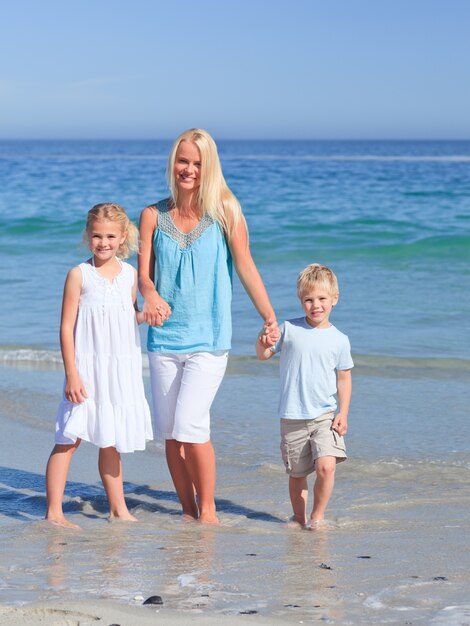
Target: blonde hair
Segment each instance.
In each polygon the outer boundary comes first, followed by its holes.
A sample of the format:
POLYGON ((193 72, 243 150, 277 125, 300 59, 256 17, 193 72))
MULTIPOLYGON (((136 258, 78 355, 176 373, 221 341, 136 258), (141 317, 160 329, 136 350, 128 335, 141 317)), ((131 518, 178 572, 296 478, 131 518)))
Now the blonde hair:
POLYGON ((178 194, 174 172, 176 153, 181 142, 186 141, 193 143, 199 150, 201 161, 200 185, 198 190, 197 199, 199 208, 203 210, 213 219, 219 223, 228 240, 236 228, 240 220, 246 225, 241 207, 237 199, 228 186, 223 175, 217 149, 216 143, 208 132, 202 129, 193 128, 185 131, 175 140, 169 156, 167 167, 167 179, 173 204, 177 206, 178 194))
POLYGON ((127 259, 132 253, 137 251, 139 246, 139 235, 138 230, 134 224, 129 220, 124 208, 114 203, 99 203, 94 206, 88 211, 86 225, 84 235, 84 239, 86 239, 93 223, 96 221, 101 221, 108 220, 116 223, 121 227, 121 232, 126 234, 124 241, 119 247, 116 256, 121 259, 127 259))
POLYGON ((308 292, 315 286, 319 284, 323 286, 333 295, 338 295, 339 291, 338 282, 335 274, 331 269, 323 265, 316 263, 314 263, 309 265, 303 270, 300 273, 297 280, 297 294, 300 299, 303 295, 308 292))

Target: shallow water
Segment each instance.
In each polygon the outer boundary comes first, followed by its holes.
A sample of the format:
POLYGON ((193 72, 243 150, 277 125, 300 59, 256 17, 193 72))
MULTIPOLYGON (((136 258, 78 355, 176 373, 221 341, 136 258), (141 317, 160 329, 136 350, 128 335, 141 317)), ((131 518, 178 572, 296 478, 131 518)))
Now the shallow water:
POLYGON ((75 456, 66 493, 65 513, 84 530, 77 533, 50 527, 41 522, 45 506, 44 466, 52 441, 52 422, 62 376, 60 369, 43 365, 39 370, 16 363, 0 368, 4 385, 0 393, 1 419, 0 516, 2 561, 0 567, 0 603, 20 604, 38 600, 104 598, 135 605, 150 595, 162 595, 166 608, 225 614, 255 611, 262 615, 280 617, 287 622, 350 624, 381 623, 402 624, 407 620, 419 625, 448 616, 456 625, 469 598, 470 473, 468 438, 452 437, 444 421, 434 420, 441 427, 427 432, 425 414, 449 394, 467 403, 466 381, 447 377, 448 363, 432 367, 432 379, 398 377, 404 365, 398 361, 395 378, 359 365, 354 378, 356 401, 351 414, 351 433, 348 440, 350 459, 338 468, 336 485, 329 511, 329 527, 322 531, 286 530, 283 525, 290 513, 286 478, 279 456, 275 410, 276 366, 269 362, 264 369, 250 359, 234 357, 213 408, 213 426, 218 465, 217 506, 222 525, 218 529, 182 522, 160 442, 152 442, 145 452, 124 456, 127 502, 140 521, 138 526, 106 522, 106 502, 96 469, 97 454, 93 446, 83 443, 75 456), (398 409, 398 402, 414 407, 413 418, 398 409), (370 420, 372 402, 383 418, 370 420), (410 402, 418 393, 421 407, 410 402), (442 611, 452 605, 452 613, 442 611))

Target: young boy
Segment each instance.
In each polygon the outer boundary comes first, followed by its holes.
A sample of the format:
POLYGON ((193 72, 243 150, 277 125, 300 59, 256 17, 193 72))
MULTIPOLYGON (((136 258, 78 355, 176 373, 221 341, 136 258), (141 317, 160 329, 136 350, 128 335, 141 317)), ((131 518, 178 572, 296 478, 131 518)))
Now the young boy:
POLYGON ((289 492, 293 510, 292 524, 305 528, 315 529, 325 524, 324 515, 333 489, 336 463, 347 459, 343 436, 347 430, 347 420, 352 388, 351 371, 353 365, 348 338, 330 323, 329 316, 339 297, 338 283, 335 274, 327 267, 317 264, 310 264, 300 273, 297 283, 297 291, 306 317, 287 320, 281 327, 281 337, 269 348, 266 334, 261 333, 256 343, 256 352, 259 359, 267 360, 275 353, 280 353, 280 392, 279 413, 281 424, 281 452, 289 479, 289 492), (314 500, 309 524, 307 523, 308 475, 315 470, 316 476, 313 492, 314 500))

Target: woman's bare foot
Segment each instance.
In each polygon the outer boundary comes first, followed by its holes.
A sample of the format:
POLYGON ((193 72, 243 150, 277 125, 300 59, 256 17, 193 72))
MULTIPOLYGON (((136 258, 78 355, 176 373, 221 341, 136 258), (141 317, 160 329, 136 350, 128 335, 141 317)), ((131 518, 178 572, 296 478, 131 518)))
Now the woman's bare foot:
POLYGON ((63 528, 73 530, 82 530, 80 526, 72 523, 63 516, 61 517, 46 517, 44 521, 50 524, 63 528))
POLYGON ((117 515, 119 514, 110 514, 108 518, 108 521, 112 522, 116 521, 131 522, 139 522, 139 520, 128 511, 127 512, 117 515))
POLYGON ((218 525, 220 524, 220 522, 218 518, 215 514, 202 514, 202 512, 198 520, 201 524, 218 525))

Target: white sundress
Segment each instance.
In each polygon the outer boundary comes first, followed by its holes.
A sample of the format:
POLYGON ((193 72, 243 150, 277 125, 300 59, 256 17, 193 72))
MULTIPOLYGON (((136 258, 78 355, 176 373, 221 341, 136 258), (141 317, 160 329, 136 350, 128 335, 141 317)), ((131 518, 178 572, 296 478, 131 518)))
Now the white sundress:
POLYGON ((102 276, 91 263, 81 263, 82 283, 78 314, 74 331, 76 367, 89 397, 80 404, 75 404, 63 397, 57 412, 55 442, 61 444, 75 443, 78 438, 91 442, 101 448, 113 446, 120 452, 126 453, 145 449, 146 441, 153 439, 150 410, 145 397, 142 375, 142 359, 139 333, 132 298, 132 293, 135 277, 134 268, 129 264, 121 261, 121 271, 112 282, 102 276))

